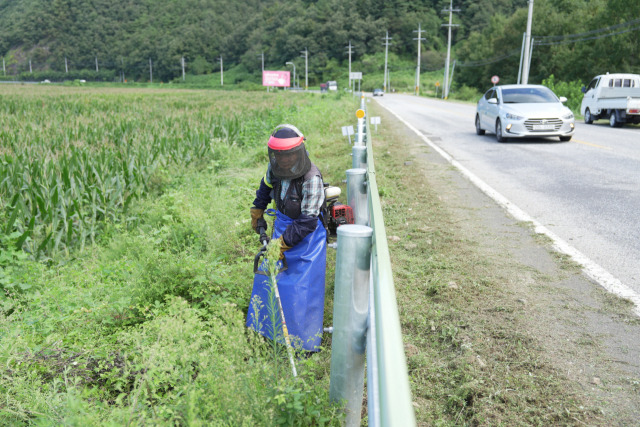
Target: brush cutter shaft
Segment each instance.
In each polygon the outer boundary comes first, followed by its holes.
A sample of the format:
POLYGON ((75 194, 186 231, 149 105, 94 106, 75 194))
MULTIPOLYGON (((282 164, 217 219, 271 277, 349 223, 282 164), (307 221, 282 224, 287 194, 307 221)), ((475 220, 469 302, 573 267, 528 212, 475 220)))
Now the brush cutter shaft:
POLYGON ((296 366, 295 365, 291 343, 287 327, 283 309, 278 288, 276 280, 275 274, 270 275, 275 295, 277 302, 281 320, 283 333, 284 336, 288 354, 292 368, 293 377, 297 376, 296 366))

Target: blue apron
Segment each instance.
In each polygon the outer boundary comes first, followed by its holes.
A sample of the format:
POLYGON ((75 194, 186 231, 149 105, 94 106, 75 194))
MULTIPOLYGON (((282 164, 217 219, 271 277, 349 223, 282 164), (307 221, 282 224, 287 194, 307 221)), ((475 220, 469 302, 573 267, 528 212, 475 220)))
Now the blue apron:
MULTIPOLYGON (((323 330, 326 259, 326 231, 319 218, 316 229, 295 246, 285 252, 288 269, 278 274, 276 279, 288 332, 294 347, 308 351, 318 351, 323 330)), ((284 343, 279 311, 275 297, 271 291, 271 300, 269 297, 271 286, 269 277, 261 274, 255 274, 246 325, 269 338, 273 339, 275 322, 275 335, 278 341, 284 343)), ((276 210, 273 238, 278 238, 294 220, 276 210)), ((263 265, 259 269, 263 271, 263 265)))

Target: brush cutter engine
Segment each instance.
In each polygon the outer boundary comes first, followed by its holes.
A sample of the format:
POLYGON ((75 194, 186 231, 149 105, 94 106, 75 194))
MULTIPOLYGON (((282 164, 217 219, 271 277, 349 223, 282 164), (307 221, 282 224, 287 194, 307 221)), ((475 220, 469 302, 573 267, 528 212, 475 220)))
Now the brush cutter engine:
POLYGON ((345 224, 354 224, 354 217, 352 208, 350 206, 342 204, 337 201, 341 191, 339 187, 329 186, 325 188, 325 198, 327 218, 326 219, 327 223, 326 225, 330 236, 336 236, 338 227, 345 224))

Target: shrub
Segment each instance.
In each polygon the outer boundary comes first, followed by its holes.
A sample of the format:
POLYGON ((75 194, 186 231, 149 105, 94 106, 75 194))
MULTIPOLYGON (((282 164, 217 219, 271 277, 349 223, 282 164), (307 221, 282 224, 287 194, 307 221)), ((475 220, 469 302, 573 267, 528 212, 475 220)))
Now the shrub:
POLYGON ((556 81, 555 77, 552 73, 549 78, 542 81, 542 84, 546 86, 554 92, 559 97, 563 96, 567 98, 566 106, 576 114, 579 113, 583 96, 581 89, 583 85, 581 81, 564 82, 560 81, 556 81))

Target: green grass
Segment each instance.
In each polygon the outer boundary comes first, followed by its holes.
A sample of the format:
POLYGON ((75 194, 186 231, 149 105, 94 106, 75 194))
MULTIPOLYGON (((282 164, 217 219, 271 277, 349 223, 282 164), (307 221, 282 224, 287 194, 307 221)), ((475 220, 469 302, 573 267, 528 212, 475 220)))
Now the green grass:
MULTIPOLYGON (((71 164, 70 152, 87 161, 75 165, 79 183, 89 165, 98 169, 104 185, 112 185, 125 170, 109 160, 124 153, 148 169, 129 205, 88 203, 73 216, 72 226, 95 224, 94 233, 80 243, 80 233, 48 250, 25 252, 16 247, 29 220, 16 217, 11 228, 0 234, 0 391, 3 400, 0 425, 206 425, 341 424, 341 407, 328 401, 329 351, 298 361, 299 380, 292 381, 286 352, 274 348, 244 326, 253 277, 252 260, 260 245, 250 227, 248 211, 266 164, 266 143, 270 130, 282 121, 296 124, 306 134, 308 149, 329 183, 339 184, 350 165, 349 148, 341 135, 340 126, 352 123, 353 101, 348 97, 258 93, 23 86, 3 89, 3 133, 12 140, 2 139, 0 159, 19 167, 32 163, 51 174, 44 180, 28 166, 12 177, 23 187, 0 187, 0 217, 3 225, 13 214, 11 199, 47 190, 50 198, 41 211, 38 201, 27 205, 26 218, 35 218, 32 232, 21 244, 27 251, 42 244, 46 231, 57 231, 45 209, 60 212, 61 195, 72 188, 61 176, 61 164, 71 164), (140 158, 156 152, 154 162, 140 158), (58 189, 57 205, 50 192, 58 189)), ((331 324, 333 270, 327 272, 326 324, 331 324)), ((97 181, 88 181, 81 191, 68 199, 86 198, 97 181)), ((107 195, 119 191, 110 186, 107 195)))

